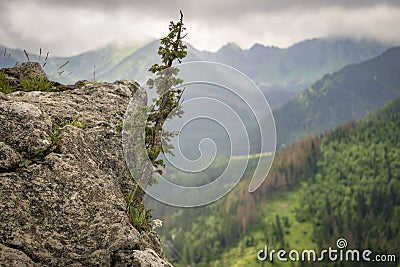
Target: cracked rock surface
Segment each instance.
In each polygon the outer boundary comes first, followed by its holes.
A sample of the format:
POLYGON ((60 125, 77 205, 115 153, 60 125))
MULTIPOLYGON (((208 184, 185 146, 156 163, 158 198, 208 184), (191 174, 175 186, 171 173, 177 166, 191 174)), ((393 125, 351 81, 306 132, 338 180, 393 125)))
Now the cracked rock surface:
POLYGON ((164 260, 161 242, 155 232, 139 233, 130 223, 125 211, 125 197, 131 186, 122 150, 121 137, 116 126, 123 121, 125 110, 135 91, 140 89, 138 84, 132 81, 121 81, 113 83, 82 84, 61 92, 23 92, 19 91, 8 94, 0 94, 0 266, 173 266, 164 260), (81 126, 65 125, 54 131, 55 123, 74 120, 83 122, 81 126))

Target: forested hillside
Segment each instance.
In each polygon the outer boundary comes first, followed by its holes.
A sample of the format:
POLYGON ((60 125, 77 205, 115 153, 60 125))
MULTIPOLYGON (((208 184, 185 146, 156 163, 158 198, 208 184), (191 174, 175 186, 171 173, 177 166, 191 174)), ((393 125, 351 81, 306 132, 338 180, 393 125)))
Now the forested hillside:
MULTIPOLYGON (((350 122, 322 136, 316 135, 308 137, 281 150, 275 160, 272 171, 260 189, 253 194, 247 192, 247 180, 243 181, 226 197, 209 206, 194 209, 166 210, 158 215, 165 219, 165 227, 160 233, 167 245, 168 256, 178 266, 186 266, 194 263, 198 266, 265 266, 272 266, 267 262, 262 263, 257 260, 257 251, 263 248, 266 243, 275 249, 317 249, 335 245, 338 238, 345 238, 351 248, 370 249, 376 253, 400 253, 399 243, 400 199, 400 165, 398 161, 400 157, 400 97, 383 108, 370 113, 361 123, 350 122)), ((274 266, 283 265, 275 261, 274 266)), ((156 212, 161 207, 155 206, 156 212)))
POLYGON ((373 59, 362 63, 348 66, 337 72, 331 75, 325 75, 324 78, 315 83, 309 88, 300 94, 297 98, 290 101, 280 108, 274 111, 274 115, 276 123, 279 144, 288 144, 308 134, 326 131, 346 122, 352 120, 358 120, 364 117, 368 111, 381 106, 386 102, 400 96, 400 77, 399 73, 400 65, 400 48, 394 48, 373 59))
POLYGON ((321 153, 317 166, 316 172, 302 188, 303 196, 298 213, 299 220, 312 222, 314 229, 314 238, 320 247, 326 247, 335 243, 338 237, 345 237, 352 246, 358 248, 368 248, 377 253, 400 253, 400 247, 400 163, 400 98, 388 104, 385 108, 373 113, 354 129, 339 128, 327 135, 320 145, 321 153))

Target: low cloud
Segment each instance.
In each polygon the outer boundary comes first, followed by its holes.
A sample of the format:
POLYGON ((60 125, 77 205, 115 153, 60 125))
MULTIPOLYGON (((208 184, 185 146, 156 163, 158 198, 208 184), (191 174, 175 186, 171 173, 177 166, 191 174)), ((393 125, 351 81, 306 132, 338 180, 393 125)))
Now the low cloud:
POLYGON ((373 1, 366 0, 344 1, 291 1, 287 0, 279 1, 218 1, 204 0, 195 4, 188 1, 158 1, 150 3, 142 1, 121 0, 111 1, 101 1, 63 0, 59 1, 41 0, 36 1, 16 0, 0 2, 0 43, 5 46, 24 48, 36 52, 40 47, 50 51, 54 55, 72 55, 101 46, 114 41, 121 41, 142 43, 165 35, 168 30, 168 21, 179 19, 179 9, 183 10, 188 31, 187 41, 199 49, 214 51, 231 40, 242 47, 247 48, 256 43, 286 47, 294 43, 308 38, 332 36, 375 39, 393 44, 400 44, 400 10, 399 1, 373 1))

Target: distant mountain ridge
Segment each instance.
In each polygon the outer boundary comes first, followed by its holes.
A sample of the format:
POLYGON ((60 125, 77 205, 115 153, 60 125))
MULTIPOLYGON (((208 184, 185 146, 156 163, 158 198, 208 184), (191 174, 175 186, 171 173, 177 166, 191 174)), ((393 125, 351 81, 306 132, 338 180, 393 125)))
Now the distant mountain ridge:
MULTIPOLYGON (((130 54, 138 49, 142 45, 138 44, 127 45, 107 44, 109 45, 77 55, 69 57, 64 57, 52 56, 50 50, 46 65, 44 69, 47 75, 53 80, 65 83, 74 83, 78 80, 93 80, 95 71, 96 80, 103 76, 114 66, 130 54), (59 67, 66 63, 68 63, 62 68, 59 67)), ((12 67, 17 64, 27 61, 27 59, 22 49, 11 49, 0 45, 1 56, 0 67, 12 67)), ((40 59, 38 50, 37 53, 28 53, 30 60, 44 63, 47 51, 43 50, 40 59)))
POLYGON ((330 39, 323 38, 302 41, 288 48, 282 49, 276 47, 266 46, 257 43, 247 50, 243 50, 234 43, 228 43, 215 53, 205 53, 201 54, 197 53, 197 58, 191 58, 190 47, 188 60, 207 60, 221 62, 236 68, 246 74, 257 83, 265 94, 269 101, 273 109, 283 104, 288 100, 295 97, 300 91, 310 86, 313 82, 327 74, 338 70, 348 64, 361 62, 378 55, 388 48, 388 46, 370 41, 357 41, 349 39, 330 39))
MULTIPOLYGON (((384 44, 365 40, 357 41, 349 39, 330 39, 322 38, 303 41, 288 48, 283 49, 256 44, 249 49, 245 50, 233 43, 229 43, 222 47, 215 53, 197 50, 188 43, 188 55, 185 59, 186 62, 199 60, 214 61, 226 64, 236 68, 246 74, 258 84, 269 100, 272 108, 279 107, 288 100, 295 97, 302 89, 306 88, 325 74, 334 72, 348 64, 361 62, 378 55, 389 47, 384 44)), ((150 75, 148 68, 160 59, 157 53, 159 42, 158 39, 143 46, 136 45, 129 47, 121 48, 115 45, 108 45, 102 48, 90 51, 71 57, 51 57, 51 52, 45 71, 53 79, 65 83, 73 83, 80 79, 112 81, 124 79, 134 79, 141 83, 145 81, 150 75), (62 75, 58 75, 57 68, 69 60, 69 63, 64 67, 62 75)), ((11 52, 11 57, 7 62, 7 66, 13 66, 17 61, 21 62, 26 61, 23 51, 7 49, 7 54, 11 52)), ((37 55, 30 54, 31 60, 38 60, 37 55)), ((0 51, 4 51, 4 47, 0 46, 0 51)))
POLYGON ((311 133, 323 132, 334 128, 350 120, 358 120, 362 118, 370 111, 375 108, 383 106, 385 102, 400 96, 400 47, 396 47, 388 50, 382 54, 370 60, 360 63, 347 66, 332 75, 328 74, 304 91, 296 98, 291 100, 281 107, 274 111, 274 116, 277 129, 278 143, 282 145, 291 143, 296 140, 311 133))

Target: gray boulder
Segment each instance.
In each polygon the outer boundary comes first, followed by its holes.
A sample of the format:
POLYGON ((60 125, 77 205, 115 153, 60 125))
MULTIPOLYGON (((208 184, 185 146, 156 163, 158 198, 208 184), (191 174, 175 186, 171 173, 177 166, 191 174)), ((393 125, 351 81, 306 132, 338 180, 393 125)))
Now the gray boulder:
POLYGON ((31 79, 39 77, 45 80, 48 80, 46 74, 39 63, 37 62, 25 62, 13 68, 4 68, 0 69, 0 74, 4 74, 7 81, 9 85, 15 89, 22 89, 22 83, 24 79, 31 79))
POLYGON ((125 197, 132 186, 122 151, 121 135, 116 126, 122 122, 125 110, 132 96, 139 87, 137 83, 132 81, 119 81, 114 83, 82 83, 60 92, 15 92, 8 94, 0 93, 0 262, 0 266, 173 266, 163 259, 163 251, 161 242, 155 232, 139 233, 129 222, 125 209, 125 197), (67 125, 61 123, 75 121, 80 123, 67 125))

